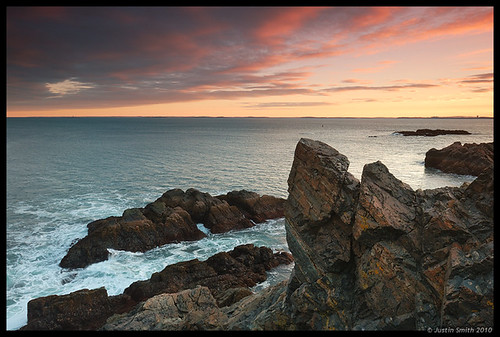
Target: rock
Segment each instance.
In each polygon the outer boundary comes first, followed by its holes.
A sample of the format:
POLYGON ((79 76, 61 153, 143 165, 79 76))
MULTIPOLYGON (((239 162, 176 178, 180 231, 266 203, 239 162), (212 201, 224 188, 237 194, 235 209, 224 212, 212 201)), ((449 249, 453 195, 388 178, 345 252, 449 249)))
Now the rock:
POLYGON ((446 173, 453 173, 457 174, 478 176, 487 168, 493 167, 494 161, 494 150, 493 142, 477 144, 475 143, 462 145, 460 142, 456 142, 440 150, 433 148, 426 153, 425 162, 425 167, 429 167, 438 169, 446 173))
POLYGON ((224 201, 216 205, 211 206, 206 217, 204 221, 204 225, 209 228, 212 233, 222 233, 227 232, 234 229, 243 229, 252 227, 254 224, 242 214, 236 206, 232 206, 224 201))
POLYGON ((239 287, 235 288, 230 288, 223 292, 219 295, 218 305, 220 308, 228 306, 237 302, 244 298, 253 294, 251 290, 246 287, 239 287))
POLYGON ((349 164, 347 157, 325 144, 302 138, 296 147, 294 160, 288 181, 289 187, 289 195, 285 209, 287 241, 290 250, 295 259, 294 278, 298 279, 298 283, 312 282, 329 272, 341 270, 351 259, 351 243, 352 221, 355 211, 352 207, 356 202, 360 182, 347 171, 349 164))
POLYGON ((284 311, 286 307, 285 303, 287 290, 287 281, 283 281, 275 285, 262 290, 261 292, 246 297, 230 306, 222 308, 223 313, 229 318, 223 326, 223 330, 294 330, 295 326, 294 321, 284 311))
POLYGON ((266 195, 261 196, 257 193, 245 190, 235 191, 230 192, 225 195, 217 196, 218 199, 227 201, 231 205, 237 206, 247 218, 257 223, 263 222, 268 219, 280 218, 284 216, 284 206, 286 199, 278 198, 272 196, 266 195))
POLYGON ((453 130, 431 129, 419 129, 416 131, 397 131, 394 133, 401 134, 404 136, 428 136, 449 135, 449 134, 456 135, 467 135, 471 134, 470 132, 463 130, 453 130))
POLYGON ((293 321, 294 329, 385 330, 389 329, 416 330, 446 326, 492 326, 493 314, 493 175, 492 170, 487 170, 471 184, 456 188, 447 187, 432 190, 416 191, 393 176, 381 162, 365 165, 360 183, 347 173, 348 159, 326 144, 302 138, 297 145, 289 180, 289 196, 285 214, 288 244, 295 260, 294 269, 288 283, 286 299, 279 305, 274 303, 274 316, 285 322, 293 321))
POLYGON ((187 212, 179 207, 173 209, 166 207, 162 215, 161 221, 154 222, 144 216, 140 209, 126 210, 122 217, 112 217, 89 224, 89 234, 70 248, 67 254, 60 262, 60 266, 64 268, 82 268, 93 263, 107 260, 109 254, 107 248, 137 252, 143 252, 171 242, 199 240, 207 235, 199 230, 187 212))
POLYGON ((289 253, 281 252, 273 253, 271 249, 249 244, 235 247, 232 251, 217 253, 205 261, 191 260, 170 265, 160 272, 154 273, 149 280, 134 282, 122 294, 115 296, 108 296, 105 288, 91 290, 85 289, 61 296, 55 295, 33 299, 28 304, 28 324, 21 329, 25 330, 96 330, 103 326, 109 318, 104 330, 121 329, 130 330, 153 329, 216 329, 225 324, 222 312, 217 308, 229 306, 252 294, 249 288, 267 279, 266 272, 281 264, 289 264, 294 260, 289 253))
POLYGON ((173 293, 200 285, 208 287, 218 302, 224 300, 224 305, 228 305, 226 290, 241 287, 249 288, 267 279, 266 271, 271 269, 281 264, 290 264, 293 260, 290 254, 282 252, 274 253, 268 247, 259 247, 249 244, 235 247, 231 252, 223 252, 216 254, 204 261, 200 261, 196 259, 171 265, 159 272, 154 273, 149 280, 133 282, 124 292, 137 302, 141 301, 161 293, 173 293))
POLYGON ((104 324, 107 318, 112 312, 106 290, 104 287, 92 290, 85 289, 69 294, 59 296, 55 295, 34 299, 28 302, 28 324, 21 329, 24 330, 95 330, 104 324))
POLYGON ((208 288, 199 286, 193 289, 184 290, 174 294, 166 293, 157 295, 138 305, 133 311, 119 315, 115 315, 109 318, 106 324, 99 330, 107 330, 136 331, 145 330, 149 331, 153 330, 213 330, 220 329, 227 319, 220 309, 208 288))
POLYGON ((353 227, 353 237, 357 242, 371 245, 375 242, 380 240, 382 236, 387 236, 387 239, 393 239, 403 234, 409 234, 414 228, 410 225, 416 219, 416 202, 414 192, 410 186, 395 178, 380 161, 374 163, 365 165, 362 174, 361 188, 360 188, 355 221, 353 227))
POLYGON ((195 224, 202 223, 213 233, 219 233, 252 227, 257 222, 261 222, 269 219, 283 216, 283 207, 285 200, 266 195, 260 196, 256 192, 242 191, 234 191, 222 196, 214 197, 207 193, 203 193, 195 189, 189 189, 185 192, 179 189, 174 189, 166 192, 158 199, 142 208, 133 208, 125 210, 121 217, 114 216, 94 221, 88 224, 88 235, 74 244, 60 263, 61 268, 82 268, 94 263, 106 260, 109 255, 108 248, 137 252, 143 252, 162 245, 173 242, 198 240, 206 236, 195 224))

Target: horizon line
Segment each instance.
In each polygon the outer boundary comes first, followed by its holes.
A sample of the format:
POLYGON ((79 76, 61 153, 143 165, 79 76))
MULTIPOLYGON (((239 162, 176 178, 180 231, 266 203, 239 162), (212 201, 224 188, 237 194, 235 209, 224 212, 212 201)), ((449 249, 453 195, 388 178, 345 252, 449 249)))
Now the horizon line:
POLYGON ((420 117, 414 116, 408 117, 404 116, 390 117, 351 117, 347 116, 343 117, 323 116, 299 116, 301 117, 293 116, 202 116, 204 115, 196 116, 165 116, 137 115, 133 116, 115 115, 106 116, 96 115, 78 116, 73 116, 4 116, 7 118, 265 118, 270 119, 274 118, 276 119, 283 118, 306 119, 494 119, 494 117, 484 116, 440 116, 420 117))

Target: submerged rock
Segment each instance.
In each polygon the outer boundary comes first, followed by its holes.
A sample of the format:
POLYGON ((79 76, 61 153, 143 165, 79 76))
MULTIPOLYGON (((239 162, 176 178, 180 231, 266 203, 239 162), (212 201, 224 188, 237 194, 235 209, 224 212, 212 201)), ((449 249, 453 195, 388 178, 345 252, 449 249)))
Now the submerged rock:
POLYGON ((94 221, 88 224, 88 235, 75 243, 61 261, 59 265, 63 268, 82 268, 94 263, 107 260, 109 255, 108 248, 137 252, 143 252, 165 244, 173 242, 199 240, 207 235, 199 230, 196 224, 201 222, 213 233, 223 233, 231 230, 248 228, 268 219, 283 217, 285 199, 265 195, 260 196, 256 193, 243 190, 230 192, 226 195, 214 197, 207 193, 203 193, 195 189, 189 189, 185 192, 179 189, 174 189, 166 192, 158 199, 142 208, 126 209, 121 217, 114 216, 94 221))
POLYGON ((493 167, 494 161, 494 147, 493 142, 489 143, 484 143, 478 144, 474 143, 470 144, 467 143, 462 145, 460 142, 456 142, 440 150, 433 148, 426 153, 425 162, 425 167, 429 167, 438 169, 446 173, 453 173, 457 174, 478 176, 487 168, 493 167))

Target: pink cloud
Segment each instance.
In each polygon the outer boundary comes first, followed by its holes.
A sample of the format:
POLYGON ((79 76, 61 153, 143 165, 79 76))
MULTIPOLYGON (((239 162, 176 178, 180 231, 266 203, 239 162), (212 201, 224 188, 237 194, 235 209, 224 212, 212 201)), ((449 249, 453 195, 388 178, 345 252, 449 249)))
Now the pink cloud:
POLYGON ((385 45, 389 44, 398 45, 462 34, 470 34, 493 31, 493 13, 492 9, 486 8, 481 11, 474 9, 437 8, 423 9, 421 8, 419 13, 414 9, 408 10, 405 16, 409 17, 402 21, 390 23, 383 25, 371 32, 361 35, 362 40, 373 42, 372 46, 378 46, 382 43, 385 45))
POLYGON ((402 8, 390 7, 375 7, 373 8, 366 8, 369 10, 365 14, 357 16, 353 19, 351 23, 352 25, 351 29, 358 30, 377 25, 386 23, 390 18, 398 12, 402 10, 402 8))

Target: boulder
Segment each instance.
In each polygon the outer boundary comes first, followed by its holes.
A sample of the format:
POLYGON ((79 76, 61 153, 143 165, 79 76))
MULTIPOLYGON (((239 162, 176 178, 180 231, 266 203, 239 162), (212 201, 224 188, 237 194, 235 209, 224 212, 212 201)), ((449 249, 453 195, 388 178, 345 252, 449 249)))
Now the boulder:
POLYGON ((487 168, 493 167, 494 161, 494 149, 493 142, 489 143, 482 143, 478 144, 474 143, 470 144, 467 143, 462 145, 460 142, 456 142, 440 150, 433 148, 426 153, 425 162, 425 167, 435 168, 447 173, 453 173, 457 174, 478 176, 487 168))
POLYGON ((95 330, 104 324, 107 318, 112 312, 107 292, 103 286, 102 288, 90 290, 84 289, 70 294, 58 296, 54 295, 35 299, 28 302, 28 324, 21 329, 24 330, 95 330))
POLYGON ((185 192, 179 189, 173 189, 166 192, 158 199, 142 208, 133 208, 125 210, 121 217, 114 216, 94 221, 88 224, 88 235, 75 243, 61 261, 60 266, 64 268, 82 268, 94 263, 106 260, 109 255, 108 248, 137 252, 143 252, 162 245, 173 242, 198 240, 206 236, 203 232, 198 229, 196 223, 202 223, 213 233, 220 233, 252 227, 256 223, 283 216, 284 199, 265 195, 261 196, 254 192, 244 191, 234 191, 218 197, 213 197, 209 194, 201 192, 195 189, 189 189, 185 192))
POLYGON ((205 219, 204 220, 204 225, 213 233, 222 233, 227 232, 231 230, 235 230, 249 228, 255 225, 247 218, 244 215, 236 206, 231 206, 225 201, 224 201, 216 205, 211 206, 205 219))

